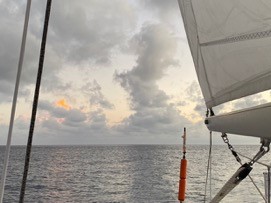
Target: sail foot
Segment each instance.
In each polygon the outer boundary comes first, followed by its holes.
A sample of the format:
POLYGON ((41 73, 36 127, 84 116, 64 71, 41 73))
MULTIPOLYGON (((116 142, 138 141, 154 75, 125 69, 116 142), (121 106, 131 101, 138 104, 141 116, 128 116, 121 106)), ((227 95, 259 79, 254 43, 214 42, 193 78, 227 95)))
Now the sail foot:
POLYGON ((260 105, 255 107, 223 114, 214 116, 207 117, 205 120, 206 125, 209 130, 218 132, 235 134, 240 135, 258 137, 271 141, 271 124, 270 126, 271 120, 271 103, 266 103, 268 104, 260 105))

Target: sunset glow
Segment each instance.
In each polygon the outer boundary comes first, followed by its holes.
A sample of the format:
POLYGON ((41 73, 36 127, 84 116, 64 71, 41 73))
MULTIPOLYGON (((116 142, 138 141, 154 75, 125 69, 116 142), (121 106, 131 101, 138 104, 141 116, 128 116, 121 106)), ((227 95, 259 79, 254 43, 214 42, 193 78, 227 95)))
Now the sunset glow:
POLYGON ((59 107, 66 109, 66 110, 70 110, 71 108, 71 106, 67 103, 65 99, 62 99, 56 102, 56 106, 59 107))

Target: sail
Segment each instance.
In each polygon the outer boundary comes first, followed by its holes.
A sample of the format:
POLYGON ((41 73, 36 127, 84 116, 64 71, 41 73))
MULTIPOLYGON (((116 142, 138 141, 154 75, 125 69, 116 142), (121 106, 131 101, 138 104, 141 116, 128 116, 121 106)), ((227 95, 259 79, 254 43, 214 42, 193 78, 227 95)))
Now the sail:
POLYGON ((183 19, 188 40, 198 78, 205 101, 208 108, 246 96, 267 90, 271 88, 271 0, 178 0, 183 19))

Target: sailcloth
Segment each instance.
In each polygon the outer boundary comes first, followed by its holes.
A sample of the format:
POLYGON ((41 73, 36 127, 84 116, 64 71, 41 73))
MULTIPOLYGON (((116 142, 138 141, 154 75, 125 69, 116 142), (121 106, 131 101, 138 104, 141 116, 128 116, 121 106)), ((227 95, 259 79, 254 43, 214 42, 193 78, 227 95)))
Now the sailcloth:
POLYGON ((178 0, 180 7, 188 40, 198 78, 205 101, 208 108, 236 99, 263 91, 271 88, 271 0, 178 0))

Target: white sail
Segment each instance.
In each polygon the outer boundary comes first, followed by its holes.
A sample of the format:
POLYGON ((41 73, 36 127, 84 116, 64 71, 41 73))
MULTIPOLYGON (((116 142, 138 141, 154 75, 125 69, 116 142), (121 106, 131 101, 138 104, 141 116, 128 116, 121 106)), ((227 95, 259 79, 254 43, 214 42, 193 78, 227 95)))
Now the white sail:
POLYGON ((208 108, 218 105, 222 103, 263 91, 271 88, 271 0, 179 0, 180 7, 190 47, 199 81, 206 104, 208 108))

